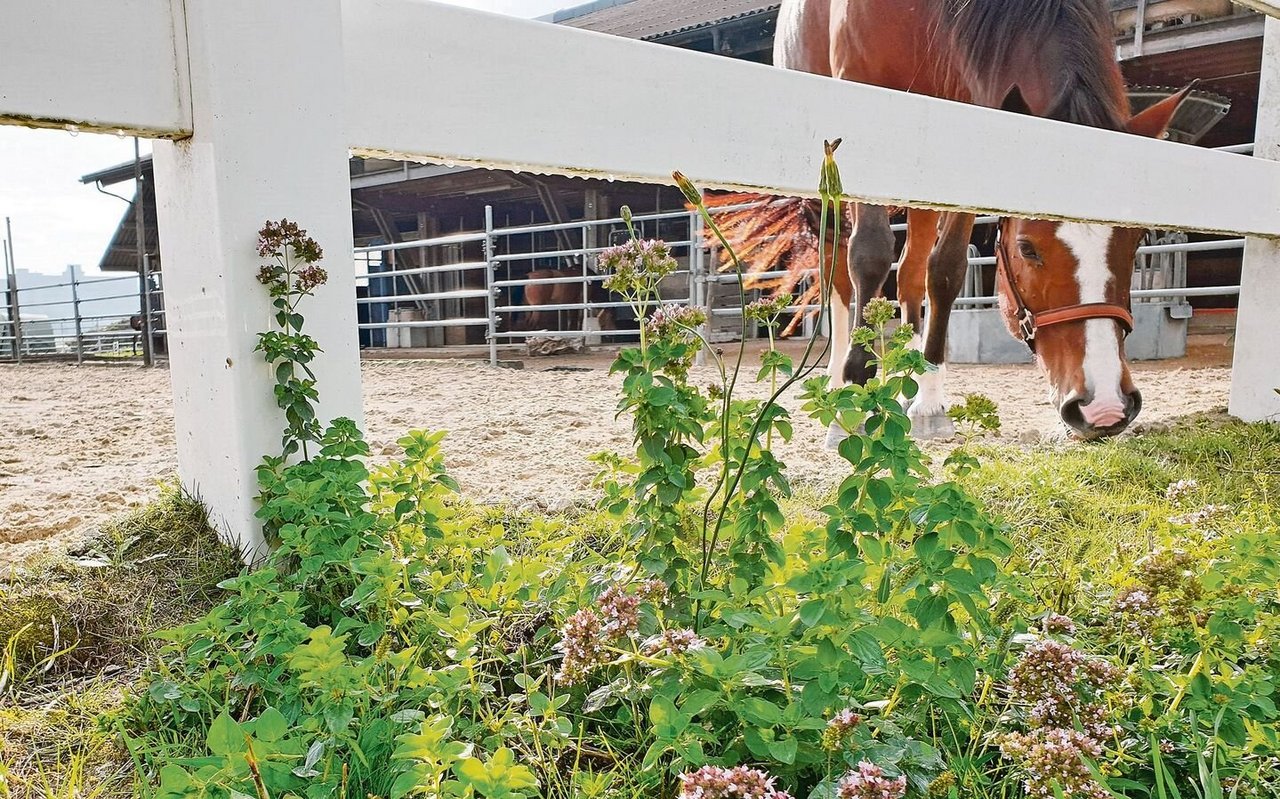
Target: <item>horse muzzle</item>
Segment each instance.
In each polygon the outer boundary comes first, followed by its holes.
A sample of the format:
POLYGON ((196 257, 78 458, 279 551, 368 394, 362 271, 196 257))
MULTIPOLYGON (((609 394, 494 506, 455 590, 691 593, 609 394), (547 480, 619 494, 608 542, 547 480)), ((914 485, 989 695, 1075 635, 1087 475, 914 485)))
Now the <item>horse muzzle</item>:
POLYGON ((1134 390, 1125 394, 1123 399, 1098 399, 1088 396, 1072 395, 1063 402, 1059 410, 1064 422, 1083 439, 1092 440, 1114 436, 1127 428, 1138 415, 1143 404, 1140 391, 1134 390))

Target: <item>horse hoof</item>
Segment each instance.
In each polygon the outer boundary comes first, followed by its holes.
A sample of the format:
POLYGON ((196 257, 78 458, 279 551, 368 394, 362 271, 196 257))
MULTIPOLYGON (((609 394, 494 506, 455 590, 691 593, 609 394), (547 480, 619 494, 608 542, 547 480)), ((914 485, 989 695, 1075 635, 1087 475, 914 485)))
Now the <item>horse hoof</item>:
POLYGON ((912 435, 916 438, 922 440, 935 440, 953 438, 956 432, 953 421, 942 410, 931 413, 909 414, 912 424, 912 435))
POLYGON ((829 427, 825 444, 825 448, 832 451, 838 451, 841 442, 848 437, 848 434, 838 423, 834 422, 829 427))

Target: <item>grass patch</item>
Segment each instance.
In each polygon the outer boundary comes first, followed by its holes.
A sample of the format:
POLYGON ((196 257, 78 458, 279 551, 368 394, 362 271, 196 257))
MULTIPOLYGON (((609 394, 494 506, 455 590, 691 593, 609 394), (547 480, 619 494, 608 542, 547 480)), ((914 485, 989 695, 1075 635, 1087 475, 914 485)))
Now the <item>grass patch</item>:
POLYGON ((235 552, 219 543, 199 503, 173 488, 152 505, 114 520, 81 552, 33 560, 0 577, 0 763, 0 797, 102 796, 127 794, 132 784, 126 753, 98 719, 116 707, 156 647, 149 634, 204 614, 218 597, 217 583, 240 570, 235 552))
POLYGON ((1194 525, 1178 525, 1169 521, 1208 505, 1227 506, 1219 523, 1237 527, 1280 524, 1280 425, 1248 424, 1219 415, 1189 417, 1161 431, 1094 444, 1068 444, 1050 448, 981 447, 979 453, 983 466, 963 480, 992 512, 1005 520, 1026 567, 1058 575, 1060 584, 1045 588, 1068 595, 1083 578, 1107 579, 1194 525), (1192 479, 1198 485, 1179 501, 1166 497, 1169 484, 1192 479))

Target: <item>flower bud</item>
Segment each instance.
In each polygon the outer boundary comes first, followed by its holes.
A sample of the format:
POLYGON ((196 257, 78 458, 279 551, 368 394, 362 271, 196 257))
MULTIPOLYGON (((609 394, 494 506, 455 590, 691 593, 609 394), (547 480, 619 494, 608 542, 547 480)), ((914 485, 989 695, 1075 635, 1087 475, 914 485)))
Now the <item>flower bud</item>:
POLYGON ((841 138, 833 141, 824 141, 824 159, 820 177, 819 190, 823 197, 837 199, 843 197, 843 189, 839 169, 834 157, 835 152, 841 143, 841 138))
POLYGON ((701 206, 703 201, 700 192, 694 184, 682 173, 675 170, 672 174, 673 179, 684 195, 687 200, 694 205, 701 206))

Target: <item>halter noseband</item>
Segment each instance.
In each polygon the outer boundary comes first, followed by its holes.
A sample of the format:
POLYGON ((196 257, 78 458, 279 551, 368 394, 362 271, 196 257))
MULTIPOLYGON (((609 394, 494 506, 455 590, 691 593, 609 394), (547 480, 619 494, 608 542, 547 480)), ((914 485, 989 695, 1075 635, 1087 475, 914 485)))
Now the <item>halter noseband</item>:
POLYGON ((1007 237, 1004 230, 1010 218, 1004 217, 1000 221, 997 231, 997 255, 996 262, 997 272, 1003 272, 1014 304, 1016 317, 1023 340, 1032 352, 1036 351, 1035 341, 1038 330, 1045 327, 1090 319, 1111 319, 1119 323, 1126 336, 1133 331, 1134 321, 1129 309, 1119 305, 1108 303, 1085 303, 1059 307, 1037 312, 1031 310, 1027 305, 1015 279, 1007 249, 1007 237))

